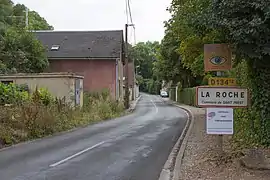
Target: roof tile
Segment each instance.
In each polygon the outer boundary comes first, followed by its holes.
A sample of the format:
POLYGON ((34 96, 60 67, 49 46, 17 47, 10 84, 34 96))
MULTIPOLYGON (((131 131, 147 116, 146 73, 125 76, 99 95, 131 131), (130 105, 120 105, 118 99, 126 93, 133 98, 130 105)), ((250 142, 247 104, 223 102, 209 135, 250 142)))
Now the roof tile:
POLYGON ((36 31, 34 32, 39 40, 43 43, 42 44, 48 48, 47 54, 49 58, 119 58, 120 56, 121 48, 123 40, 123 30, 116 30, 114 31, 36 31), (60 45, 59 50, 50 51, 53 45, 60 45))

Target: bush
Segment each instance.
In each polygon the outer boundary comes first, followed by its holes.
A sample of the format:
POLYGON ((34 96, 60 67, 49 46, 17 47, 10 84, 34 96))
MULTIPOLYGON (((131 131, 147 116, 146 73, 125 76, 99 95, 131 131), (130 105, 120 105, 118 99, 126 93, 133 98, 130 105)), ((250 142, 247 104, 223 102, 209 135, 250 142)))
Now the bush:
MULTIPOLYGON (((84 95, 84 104, 83 108, 75 108, 66 103, 62 100, 54 98, 46 89, 35 89, 37 90, 22 103, 17 103, 10 106, 2 106, 0 109, 0 144, 8 145, 28 140, 42 137, 63 131, 71 129, 75 127, 87 125, 91 123, 120 116, 124 109, 123 104, 110 98, 109 91, 103 91, 99 93, 95 92, 91 93, 86 92, 84 95)), ((9 87, 12 92, 18 94, 20 93, 13 89, 15 85, 9 85, 4 88, 9 87)), ((7 92, 5 91, 6 94, 11 94, 11 92, 7 92)), ((16 99, 17 95, 12 98, 16 99)), ((18 95, 19 99, 22 96, 18 95)))
POLYGON ((144 92, 152 94, 159 94, 160 92, 160 90, 162 85, 161 81, 156 80, 152 79, 142 79, 139 86, 141 92, 144 92))
POLYGON ((97 92, 85 92, 84 95, 84 102, 83 111, 86 112, 91 112, 88 114, 90 114, 96 118, 93 119, 102 120, 103 120, 118 116, 123 112, 124 108, 123 103, 113 100, 110 96, 110 94, 108 90, 104 90, 99 93, 97 92))
POLYGON ((170 88, 169 91, 169 98, 174 101, 176 101, 176 88, 170 88))
POLYGON ((182 104, 190 105, 191 106, 195 106, 196 104, 196 88, 194 87, 195 88, 190 88, 178 89, 178 91, 177 102, 178 102, 182 104))
MULTIPOLYGON (((234 116, 235 122, 234 126, 235 130, 234 139, 238 144, 244 147, 254 147, 267 144, 266 142, 270 140, 268 138, 265 134, 265 132, 270 131, 270 129, 266 129, 266 124, 262 123, 262 120, 260 116, 260 112, 258 110, 256 106, 253 101, 253 105, 251 107, 242 109, 239 108, 234 110, 234 116)), ((249 75, 249 71, 247 63, 243 61, 243 62, 239 63, 230 73, 236 77, 237 79, 237 83, 242 87, 248 88, 251 90, 253 89, 251 83, 251 78, 249 75)), ((257 101, 256 97, 251 91, 251 96, 253 96, 254 101, 257 101)))
MULTIPOLYGON (((261 101, 260 98, 256 97, 252 83, 255 77, 250 77, 250 70, 247 62, 243 61, 235 66, 232 71, 227 72, 230 77, 235 77, 239 86, 250 89, 252 98, 252 105, 248 108, 234 108, 234 134, 233 139, 236 143, 238 147, 246 148, 248 147, 269 146, 270 141, 269 136, 270 128, 269 130, 270 125, 270 121, 264 122, 261 116, 261 109, 266 106, 260 106, 256 103, 261 101)), ((178 90, 178 97, 177 101, 180 103, 195 106, 196 94, 196 88, 185 88, 178 90)), ((206 83, 206 77, 203 83, 206 83)))
POLYGON ((14 83, 8 84, 6 84, 0 83, 0 105, 11 104, 16 104, 20 103, 20 104, 26 101, 29 97, 29 93, 26 91, 24 91, 23 86, 12 84, 14 83))

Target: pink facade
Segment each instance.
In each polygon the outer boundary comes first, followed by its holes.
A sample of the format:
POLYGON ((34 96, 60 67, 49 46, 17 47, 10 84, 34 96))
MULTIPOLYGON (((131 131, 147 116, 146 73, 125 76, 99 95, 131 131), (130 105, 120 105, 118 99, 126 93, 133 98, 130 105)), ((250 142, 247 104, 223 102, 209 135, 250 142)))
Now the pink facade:
POLYGON ((99 91, 105 89, 109 89, 111 93, 111 96, 115 98, 116 97, 117 85, 117 69, 116 71, 117 64, 116 59, 90 59, 92 60, 84 59, 52 59, 54 60, 49 60, 50 62, 50 66, 49 71, 52 72, 72 72, 77 73, 84 76, 84 91, 99 91))

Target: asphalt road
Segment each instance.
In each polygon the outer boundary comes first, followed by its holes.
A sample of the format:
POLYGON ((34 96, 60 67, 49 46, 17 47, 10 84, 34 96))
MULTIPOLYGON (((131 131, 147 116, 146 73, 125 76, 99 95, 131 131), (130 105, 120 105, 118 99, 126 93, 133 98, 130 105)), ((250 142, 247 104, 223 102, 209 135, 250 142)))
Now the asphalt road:
POLYGON ((186 113, 179 108, 169 105, 161 98, 157 96, 143 94, 133 114, 97 124, 71 132, 23 144, 0 151, 0 179, 3 180, 157 180, 162 169, 174 145, 181 134, 185 124, 187 117, 186 113))

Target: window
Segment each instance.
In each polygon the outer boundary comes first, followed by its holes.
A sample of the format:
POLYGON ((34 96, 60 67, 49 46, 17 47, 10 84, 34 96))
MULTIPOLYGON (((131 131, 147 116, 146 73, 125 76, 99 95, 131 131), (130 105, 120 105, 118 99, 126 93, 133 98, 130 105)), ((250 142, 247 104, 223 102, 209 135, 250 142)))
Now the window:
POLYGON ((60 45, 52 45, 51 50, 52 51, 58 51, 60 47, 60 45))
POLYGON ((2 81, 0 82, 6 85, 8 85, 14 82, 10 80, 5 80, 7 81, 2 81))

